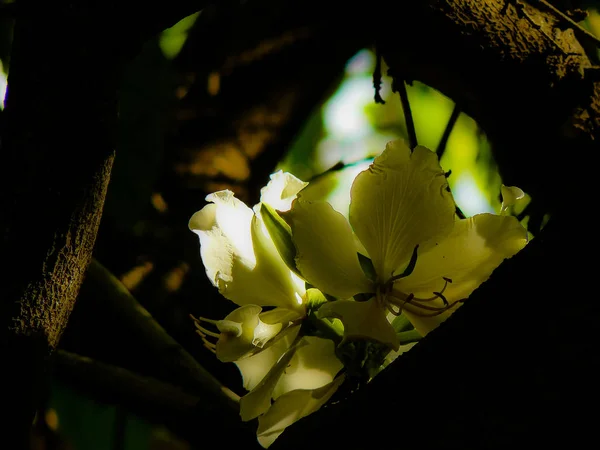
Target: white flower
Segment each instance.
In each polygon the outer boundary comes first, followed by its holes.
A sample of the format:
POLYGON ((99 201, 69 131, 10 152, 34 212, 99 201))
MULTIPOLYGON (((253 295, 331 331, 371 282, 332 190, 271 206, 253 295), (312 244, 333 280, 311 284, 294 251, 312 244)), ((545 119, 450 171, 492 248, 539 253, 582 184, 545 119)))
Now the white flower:
POLYGON ((257 434, 259 443, 266 448, 289 426, 298 420, 314 412, 327 402, 344 380, 344 375, 336 376, 343 366, 335 355, 335 344, 330 340, 308 335, 297 340, 299 326, 290 329, 284 337, 264 351, 256 355, 236 362, 243 375, 245 388, 252 391, 241 399, 240 410, 242 420, 246 421, 258 417, 259 423, 257 434))
POLYGON ((236 363, 242 374, 245 388, 250 391, 240 402, 240 413, 243 421, 259 418, 258 441, 266 448, 292 423, 320 408, 329 399, 344 380, 343 376, 335 376, 343 367, 335 355, 335 346, 332 341, 313 336, 299 337, 300 323, 306 314, 307 291, 304 282, 284 262, 267 229, 262 216, 261 204, 267 204, 272 210, 288 211, 298 192, 307 185, 290 174, 279 172, 272 175, 269 184, 261 190, 261 202, 251 210, 228 190, 216 192, 205 197, 211 203, 193 215, 188 227, 199 236, 201 255, 208 277, 224 296, 240 306, 222 320, 196 319, 196 326, 207 347, 215 352, 220 361, 236 363), (208 330, 202 322, 214 325, 217 331, 208 330), (276 307, 264 312, 263 307, 276 307))
POLYGON ((418 145, 412 152, 403 141, 390 142, 369 168, 358 175, 352 185, 349 221, 325 202, 309 202, 299 196, 286 216, 291 226, 293 240, 297 250, 296 265, 308 282, 323 292, 341 299, 324 304, 319 311, 322 317, 337 317, 343 321, 345 337, 376 339, 397 351, 401 342, 387 319, 388 312, 398 315, 403 312, 423 336, 432 330, 481 284, 502 261, 518 252, 527 243, 527 233, 514 217, 484 214, 461 220, 455 220, 455 205, 444 173, 434 152, 418 145), (366 294, 367 301, 351 300, 356 294, 366 294))

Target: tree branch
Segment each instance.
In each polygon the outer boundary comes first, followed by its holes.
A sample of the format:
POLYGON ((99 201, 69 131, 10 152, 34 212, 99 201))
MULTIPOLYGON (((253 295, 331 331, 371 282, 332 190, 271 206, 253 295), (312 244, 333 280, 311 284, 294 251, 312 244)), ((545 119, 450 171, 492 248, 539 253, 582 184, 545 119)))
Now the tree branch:
POLYGON ((102 298, 113 313, 126 320, 132 331, 142 338, 143 342, 151 349, 156 359, 155 364, 166 365, 170 370, 183 378, 187 385, 193 386, 195 392, 206 392, 213 398, 217 399, 236 412, 239 410, 239 396, 224 386, 195 360, 180 344, 168 334, 165 330, 151 315, 129 292, 118 279, 114 276, 96 260, 92 259, 88 269, 90 278, 85 281, 91 284, 89 288, 102 298))
POLYGON ((5 110, 3 114, 0 184, 0 200, 2 204, 0 252, 4 262, 0 278, 0 352, 9 379, 3 386, 3 406, 12 413, 3 425, 22 440, 14 448, 25 448, 41 379, 44 375, 47 356, 55 349, 67 322, 92 253, 114 157, 117 110, 117 89, 124 62, 136 53, 148 36, 159 31, 167 23, 172 24, 186 12, 204 6, 204 2, 171 2, 168 6, 144 4, 156 21, 137 28, 139 9, 131 21, 133 13, 115 14, 118 3, 91 4, 87 2, 40 2, 23 0, 18 5, 5 110))
POLYGON ((582 446, 594 437, 594 415, 577 405, 584 401, 593 404, 598 400, 595 335, 600 314, 585 280, 595 279, 595 269, 586 262, 574 258, 575 239, 591 253, 597 252, 596 225, 590 221, 573 221, 572 211, 585 211, 595 200, 594 177, 582 174, 581 162, 595 154, 600 133, 600 85, 592 75, 591 64, 571 31, 554 29, 558 19, 525 3, 529 20, 510 8, 502 15, 502 0, 455 0, 443 1, 386 2, 378 6, 394 24, 378 28, 378 42, 392 74, 427 83, 455 100, 459 108, 477 120, 491 139, 505 182, 523 187, 554 213, 548 225, 523 251, 501 265, 453 316, 380 374, 370 385, 336 404, 332 404, 292 426, 273 444, 273 449, 329 448, 332 441, 339 447, 360 448, 391 447, 439 449, 503 449, 515 446, 582 446), (577 328, 578 337, 568 340, 562 338, 565 325, 577 328), (332 436, 332 440, 319 439, 314 436, 332 436), (557 284, 558 280, 568 283, 568 288, 557 284))
POLYGON ((241 422, 237 412, 212 401, 203 396, 197 396, 183 389, 156 379, 139 375, 126 369, 59 349, 54 355, 53 374, 57 381, 66 383, 72 388, 103 403, 116 404, 152 422, 167 425, 182 436, 192 442, 207 440, 206 436, 223 436, 227 434, 227 442, 231 445, 242 445, 246 448, 258 448, 254 434, 254 430, 241 422))

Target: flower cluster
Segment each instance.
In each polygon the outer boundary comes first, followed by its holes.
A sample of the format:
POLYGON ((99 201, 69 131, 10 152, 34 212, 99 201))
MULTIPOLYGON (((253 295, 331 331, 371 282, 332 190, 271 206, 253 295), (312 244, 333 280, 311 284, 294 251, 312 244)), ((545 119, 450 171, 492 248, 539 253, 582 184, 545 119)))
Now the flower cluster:
MULTIPOLYGON (((351 191, 348 219, 326 202, 310 200, 304 194, 307 184, 286 173, 276 172, 261 193, 261 202, 251 210, 229 191, 216 192, 205 198, 210 203, 191 217, 188 227, 199 236, 201 255, 208 276, 223 296, 240 306, 222 320, 196 318, 196 326, 205 343, 222 362, 235 362, 241 371, 248 394, 241 399, 240 410, 243 421, 258 418, 258 441, 267 448, 289 425, 322 407, 347 378, 369 380, 395 355, 442 323, 491 273, 504 259, 512 256, 527 243, 527 233, 514 216, 483 214, 458 220, 454 200, 436 154, 420 145, 411 151, 403 141, 394 141, 355 179, 351 191)), ((516 188, 503 188, 507 200, 503 212, 523 194, 516 188)))

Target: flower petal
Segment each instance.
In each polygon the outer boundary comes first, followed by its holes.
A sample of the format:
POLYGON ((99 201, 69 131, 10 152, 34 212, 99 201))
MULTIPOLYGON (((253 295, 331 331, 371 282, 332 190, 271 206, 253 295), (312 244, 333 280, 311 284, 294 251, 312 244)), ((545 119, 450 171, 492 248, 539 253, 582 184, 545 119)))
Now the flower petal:
MULTIPOLYGON (((515 217, 494 215, 485 213, 457 221, 451 234, 437 245, 419 256, 414 270, 410 276, 395 282, 394 288, 405 293, 412 293, 417 297, 431 297, 433 292, 442 292, 449 303, 466 298, 482 283, 488 278, 494 269, 500 265, 505 258, 510 258, 527 244, 527 233, 515 217), (446 284, 443 277, 450 279, 451 283, 446 284)), ((424 335, 441 323, 452 311, 433 317, 418 317, 413 313, 414 309, 407 306, 405 312, 417 330, 424 335)), ((431 306, 442 307, 443 303, 441 299, 426 303, 431 306)))
POLYGON ((455 205, 444 173, 439 164, 435 153, 418 145, 412 153, 406 144, 401 140, 388 143, 383 153, 375 159, 369 169, 360 173, 356 178, 351 189, 350 222, 357 236, 363 244, 372 260, 380 281, 385 282, 393 275, 399 275, 407 265, 416 246, 419 245, 419 253, 424 251, 450 232, 454 221, 455 205))
POLYGON ((399 346, 398 336, 386 316, 387 311, 382 308, 375 297, 367 301, 359 302, 352 300, 341 300, 333 301, 323 305, 318 311, 319 317, 334 317, 340 319, 344 326, 344 338, 373 339, 387 345, 394 350, 398 350, 399 346))
POLYGON ((323 202, 308 202, 299 197, 294 203, 292 209, 286 216, 289 220, 292 231, 292 238, 297 250, 296 262, 298 268, 307 281, 324 292, 340 298, 348 298, 358 293, 367 292, 373 292, 373 287, 363 272, 360 266, 350 226, 344 217, 327 203, 323 202))
POLYGON ((502 202, 500 214, 504 214, 508 213, 508 210, 519 202, 519 201, 524 199, 525 195, 524 191, 519 188, 515 186, 506 186, 502 184, 501 189, 502 202))
POLYGON ((240 399, 240 414, 243 421, 248 421, 253 419, 266 412, 271 405, 271 399, 275 388, 281 376, 295 354, 300 345, 307 345, 301 342, 291 346, 285 351, 260 382, 250 392, 240 399))
POLYGON ((257 432, 258 441, 264 448, 268 448, 283 432, 288 427, 302 418, 316 411, 327 402, 343 382, 345 378, 342 374, 330 383, 317 389, 311 390, 295 390, 287 393, 278 398, 266 413, 259 418, 259 424, 257 432))
MULTIPOLYGON (((303 311, 303 297, 305 293, 304 281, 291 271, 281 257, 259 213, 256 213, 252 221, 252 236, 256 258, 256 265, 253 272, 253 284, 240 283, 236 285, 243 291, 247 291, 255 286, 263 299, 261 305, 266 306, 277 306, 298 311, 303 311)), ((236 273, 234 269, 234 278, 236 273)))
POLYGON ((310 183, 304 182, 290 173, 279 171, 270 175, 270 180, 266 187, 261 189, 261 203, 265 203, 279 211, 288 211, 291 207, 292 202, 300 191, 310 183))
POLYGON ((250 231, 250 226, 253 215, 252 210, 243 203, 234 197, 233 192, 226 190, 207 195, 206 200, 213 203, 207 205, 191 217, 188 225, 191 230, 199 236, 201 255, 208 277, 214 286, 218 287, 220 280, 230 281, 233 262, 234 257, 238 260, 238 264, 245 264, 250 270, 255 266, 255 261, 250 231))
POLYGON ((302 316, 296 311, 278 307, 270 311, 264 312, 259 315, 259 321, 254 331, 252 343, 259 348, 263 348, 271 342, 271 341, 279 331, 288 327, 291 323, 293 321, 301 318, 302 316))
POLYGON ((221 294, 239 305, 252 304, 262 306, 279 306, 294 309, 301 309, 302 297, 304 290, 303 284, 296 275, 292 274, 283 261, 269 236, 260 216, 255 214, 242 202, 235 198, 231 191, 220 191, 207 196, 207 200, 213 202, 194 214, 190 220, 189 226, 200 238, 202 260, 205 266, 207 275, 213 284, 218 287, 221 294))
POLYGON ((280 335, 277 340, 261 352, 255 355, 235 361, 236 365, 240 371, 243 378, 243 387, 249 391, 253 390, 263 379, 284 353, 291 345, 294 341, 300 329, 299 325, 284 330, 280 335))
MULTIPOLYGON (((231 362, 241 358, 254 351, 256 346, 253 344, 254 334, 259 322, 259 315, 262 309, 261 307, 254 305, 245 305, 238 308, 228 315, 222 320, 217 321, 216 325, 221 333, 216 345, 216 354, 218 359, 223 362, 231 362)), ((278 330, 269 337, 275 336, 279 330, 278 330)))
POLYGON ((338 372, 343 368, 343 364, 339 361, 335 354, 335 345, 332 340, 311 336, 306 336, 302 338, 307 345, 299 347, 292 359, 279 380, 273 392, 273 398, 276 399, 280 396, 288 392, 299 389, 315 389, 323 386, 333 381, 338 372))

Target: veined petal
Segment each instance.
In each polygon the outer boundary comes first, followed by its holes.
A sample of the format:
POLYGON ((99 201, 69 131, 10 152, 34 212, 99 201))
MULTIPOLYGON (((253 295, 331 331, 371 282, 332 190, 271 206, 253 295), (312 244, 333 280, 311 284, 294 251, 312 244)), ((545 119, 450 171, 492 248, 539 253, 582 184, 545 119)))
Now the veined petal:
MULTIPOLYGON (((288 268, 279 253, 267 230, 260 213, 256 213, 253 217, 251 227, 254 249, 256 256, 256 265, 252 274, 254 285, 258 285, 257 289, 262 299, 261 305, 266 306, 277 306, 298 311, 303 311, 303 299, 305 292, 304 282, 288 268)), ((241 283, 235 286, 246 292, 252 285, 241 283)), ((240 267, 242 274, 244 265, 240 267)))
POLYGON ((348 298, 362 292, 373 292, 372 283, 367 279, 360 266, 350 226, 344 217, 327 203, 323 202, 308 202, 299 197, 294 203, 291 211, 287 214, 292 230, 292 238, 297 250, 296 262, 298 268, 307 281, 324 292, 340 298, 348 298))
POLYGON ((272 310, 262 313, 258 316, 259 320, 257 325, 254 330, 252 344, 259 348, 263 348, 270 343, 280 330, 287 328, 293 321, 301 318, 302 316, 296 311, 278 307, 272 310))
POLYGON ((344 381, 344 376, 343 374, 330 383, 317 389, 311 390, 295 390, 287 393, 278 398, 265 414, 258 418, 259 424, 257 432, 258 441, 264 448, 268 448, 286 428, 306 416, 316 411, 327 402, 344 381))
POLYGON ((249 391, 253 390, 263 379, 284 353, 288 349, 294 341, 300 329, 300 325, 296 325, 283 331, 276 341, 258 354, 242 359, 235 361, 235 363, 242 375, 243 379, 243 387, 249 391))
POLYGON ((356 178, 351 188, 350 221, 355 233, 363 244, 372 260, 380 281, 385 282, 393 275, 399 275, 408 264, 416 246, 419 245, 419 254, 437 242, 451 231, 454 220, 455 206, 444 172, 439 165, 436 154, 424 147, 417 146, 412 153, 406 144, 401 140, 388 143, 383 153, 375 159, 369 169, 360 173, 356 178))
POLYGON ((207 200, 213 202, 194 214, 190 220, 189 226, 200 238, 202 260, 205 266, 207 275, 214 285, 218 287, 221 294, 239 305, 252 304, 262 306, 279 306, 298 310, 302 310, 302 299, 304 288, 302 281, 287 268, 270 238, 260 216, 255 214, 245 204, 234 197, 232 191, 220 191, 207 196, 207 200))
POLYGON ((253 419, 264 413, 270 408, 273 392, 281 376, 293 357, 300 345, 307 345, 301 341, 287 349, 253 390, 240 399, 240 414, 243 421, 248 421, 253 419))
POLYGON ((399 349, 399 342, 397 334, 390 323, 387 319, 387 311, 382 308, 377 299, 374 297, 367 301, 359 302, 352 300, 339 300, 330 302, 323 305, 318 311, 319 317, 334 317, 340 319, 344 326, 344 338, 372 339, 387 345, 394 350, 399 349))
POLYGON ((280 170, 270 175, 270 180, 266 187, 261 189, 261 203, 265 203, 279 211, 288 211, 291 207, 292 202, 301 190, 308 185, 308 182, 304 182, 291 174, 280 170))
POLYGON ((299 347, 289 364, 285 369, 276 386, 273 392, 273 398, 275 399, 288 392, 299 389, 316 389, 332 382, 337 373, 343 368, 343 364, 339 361, 335 354, 335 345, 333 341, 326 339, 313 336, 306 336, 302 339, 307 345, 299 347))
MULTIPOLYGON (((421 254, 411 275, 395 282, 394 289, 407 293, 413 293, 416 297, 431 298, 434 292, 442 292, 449 303, 466 298, 482 283, 487 279, 495 268, 501 264, 504 259, 512 257, 527 244, 527 233, 515 217, 494 215, 485 213, 457 221, 451 234, 436 246, 421 254), (446 283, 444 277, 450 279, 452 283, 446 283)), ((410 306, 405 308, 405 312, 417 330, 425 335, 444 320, 452 311, 433 317, 418 317, 414 314, 415 308, 410 306)), ((443 301, 439 298, 426 304, 433 307, 444 307, 443 301)))
POLYGON ((201 256, 208 276, 214 286, 219 287, 221 279, 226 282, 231 281, 234 258, 238 261, 238 264, 246 266, 250 270, 255 266, 255 260, 250 231, 250 226, 253 215, 252 210, 243 203, 234 197, 233 192, 225 190, 208 195, 205 200, 213 203, 207 205, 191 217, 188 225, 191 230, 199 236, 201 256))

